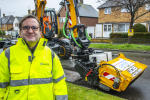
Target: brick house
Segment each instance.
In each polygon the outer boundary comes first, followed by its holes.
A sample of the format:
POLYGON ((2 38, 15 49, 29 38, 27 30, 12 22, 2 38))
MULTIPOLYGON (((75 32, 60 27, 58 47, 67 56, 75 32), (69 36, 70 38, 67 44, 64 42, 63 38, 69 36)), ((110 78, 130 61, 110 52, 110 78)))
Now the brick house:
MULTIPOLYGON (((84 24, 87 28, 87 33, 92 37, 94 37, 95 31, 95 26, 98 22, 98 13, 91 5, 83 4, 83 0, 80 0, 80 3, 78 5, 79 15, 81 24, 84 24)), ((65 7, 64 6, 60 7, 60 8, 58 12, 60 13, 59 24, 60 29, 62 29, 65 21, 66 15, 65 7)), ((78 21, 77 19, 77 23, 78 25, 78 21)))
MULTIPOLYGON (((130 13, 127 9, 119 7, 117 7, 116 8, 115 3, 109 2, 108 1, 106 2, 102 5, 98 7, 99 11, 99 17, 97 26, 101 29, 100 31, 101 37, 109 37, 109 34, 113 32, 128 32, 129 27, 131 18, 130 13), (113 10, 117 8, 119 10, 113 10)), ((138 19, 134 21, 134 24, 139 23, 140 23, 146 26, 149 32, 150 30, 150 13, 148 13, 144 15, 138 18, 138 19)), ((144 14, 143 13, 148 11, 150 9, 148 4, 145 4, 145 6, 139 8, 138 13, 138 15, 144 14)))
POLYGON ((19 23, 23 17, 15 17, 13 24, 13 29, 14 27, 15 34, 19 34, 19 23))
POLYGON ((0 22, 0 30, 1 30, 5 31, 6 35, 10 34, 14 31, 13 26, 13 24, 15 17, 11 15, 9 16, 5 16, 5 14, 3 14, 2 20, 1 18, 2 22, 2 30, 1 27, 1 20, 0 22))

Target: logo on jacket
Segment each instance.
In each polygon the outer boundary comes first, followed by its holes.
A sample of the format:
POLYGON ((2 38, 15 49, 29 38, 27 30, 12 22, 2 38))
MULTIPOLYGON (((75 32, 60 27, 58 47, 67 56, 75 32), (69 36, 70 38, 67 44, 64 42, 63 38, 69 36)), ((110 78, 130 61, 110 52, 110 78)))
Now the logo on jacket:
POLYGON ((41 63, 41 65, 47 65, 48 67, 49 63, 41 63))

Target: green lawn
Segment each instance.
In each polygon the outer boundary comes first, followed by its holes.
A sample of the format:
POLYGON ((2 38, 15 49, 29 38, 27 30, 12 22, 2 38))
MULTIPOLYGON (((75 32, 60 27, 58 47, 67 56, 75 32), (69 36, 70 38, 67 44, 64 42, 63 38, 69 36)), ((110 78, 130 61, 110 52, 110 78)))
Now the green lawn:
POLYGON ((126 100, 122 98, 121 98, 108 94, 95 90, 88 88, 80 86, 70 83, 67 82, 68 92, 68 100, 126 100))
POLYGON ((110 50, 108 49, 119 50, 127 50, 140 51, 150 51, 150 45, 144 45, 130 44, 117 44, 119 45, 115 44, 117 45, 113 44, 90 44, 89 48, 93 48, 102 49, 106 49, 110 50))

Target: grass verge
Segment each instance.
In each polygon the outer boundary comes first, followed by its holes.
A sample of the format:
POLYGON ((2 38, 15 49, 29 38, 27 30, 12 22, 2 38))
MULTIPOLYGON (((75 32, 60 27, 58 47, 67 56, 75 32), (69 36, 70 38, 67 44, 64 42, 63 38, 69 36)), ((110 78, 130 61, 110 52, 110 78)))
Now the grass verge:
POLYGON ((140 51, 150 51, 150 46, 148 45, 143 45, 129 44, 120 44, 116 45, 112 44, 90 44, 89 48, 93 48, 102 49, 107 49, 120 50, 127 50, 140 51))
POLYGON ((126 100, 122 98, 119 98, 119 97, 104 93, 99 91, 84 87, 80 86, 70 83, 67 82, 68 92, 68 100, 126 100))

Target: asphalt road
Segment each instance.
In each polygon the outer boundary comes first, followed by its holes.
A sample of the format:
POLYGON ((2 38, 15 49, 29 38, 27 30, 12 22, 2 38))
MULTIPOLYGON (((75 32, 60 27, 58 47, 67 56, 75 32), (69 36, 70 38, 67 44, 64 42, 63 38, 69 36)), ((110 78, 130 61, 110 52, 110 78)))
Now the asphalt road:
MULTIPOLYGON (((149 75, 150 71, 150 54, 133 53, 127 52, 123 52, 126 57, 126 58, 131 59, 135 61, 139 61, 141 63, 148 65, 148 66, 144 73, 132 84, 128 87, 125 91, 121 92, 112 91, 108 92, 102 90, 97 87, 91 86, 85 83, 84 79, 80 78, 79 74, 77 72, 71 71, 66 71, 66 69, 73 69, 74 65, 74 64, 71 59, 67 60, 61 60, 62 64, 62 65, 65 69, 65 73, 69 76, 71 76, 73 77, 67 80, 75 83, 75 84, 84 86, 98 90, 109 94, 117 96, 123 98, 131 100, 150 100, 150 94, 149 96, 150 90, 150 73, 149 75), (75 80, 77 81, 74 81, 75 80)), ((115 54, 119 52, 117 51, 118 52, 113 51, 112 53, 115 54)), ((0 49, 0 54, 2 51, 2 49, 0 49)))
MULTIPOLYGON (((144 73, 133 83, 124 91, 123 92, 109 91, 110 92, 102 91, 104 90, 97 88, 99 87, 90 86, 83 80, 85 79, 80 79, 73 82, 74 83, 78 85, 86 86, 86 87, 98 90, 109 94, 117 96, 123 98, 130 100, 150 100, 150 94, 149 96, 150 90, 150 73, 149 75, 150 71, 150 54, 138 53, 122 52, 126 57, 127 58, 132 60, 137 61, 141 63, 146 64, 148 66, 144 73)), ((71 59, 69 60, 61 60, 62 64, 62 65, 66 70, 66 68, 68 69, 73 67, 74 65, 74 64, 71 59)), ((113 54, 117 54, 121 52, 116 51, 112 51, 113 54)), ((79 78, 79 77, 77 74, 76 76, 79 78)), ((74 76, 75 76, 74 72, 73 75, 74 76)))

